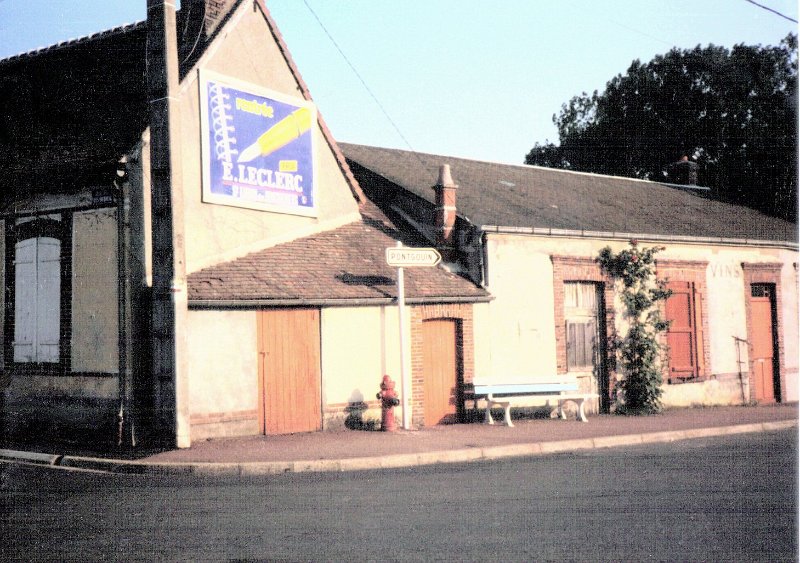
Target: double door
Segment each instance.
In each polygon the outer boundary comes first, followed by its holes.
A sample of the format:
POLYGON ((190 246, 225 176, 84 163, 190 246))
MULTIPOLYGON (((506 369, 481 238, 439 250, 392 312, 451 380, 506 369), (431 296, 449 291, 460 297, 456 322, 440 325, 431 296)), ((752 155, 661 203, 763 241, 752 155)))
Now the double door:
POLYGON ((262 432, 269 435, 316 431, 321 429, 320 315, 318 309, 271 309, 258 312, 259 392, 259 411, 262 432))

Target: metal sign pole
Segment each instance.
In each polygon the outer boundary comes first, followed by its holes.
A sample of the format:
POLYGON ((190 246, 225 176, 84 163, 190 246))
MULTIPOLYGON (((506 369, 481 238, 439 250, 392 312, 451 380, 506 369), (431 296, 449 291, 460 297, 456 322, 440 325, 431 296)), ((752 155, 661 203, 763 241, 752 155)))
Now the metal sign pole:
POLYGON ((404 267, 434 267, 439 264, 442 258, 438 251, 434 248, 405 248, 399 240, 395 247, 386 248, 386 257, 387 265, 397 267, 397 299, 398 307, 400 354, 400 367, 403 428, 407 430, 411 429, 411 397, 412 391, 411 386, 408 353, 406 344, 405 315, 404 267))
MULTIPOLYGON (((408 362, 406 346, 405 329, 405 301, 404 278, 404 271, 403 267, 398 267, 397 272, 397 295, 399 327, 400 360, 402 409, 402 424, 404 429, 408 431, 411 427, 410 398, 410 386, 408 382, 408 362)), ((402 248, 402 243, 398 241, 397 247, 402 248)))

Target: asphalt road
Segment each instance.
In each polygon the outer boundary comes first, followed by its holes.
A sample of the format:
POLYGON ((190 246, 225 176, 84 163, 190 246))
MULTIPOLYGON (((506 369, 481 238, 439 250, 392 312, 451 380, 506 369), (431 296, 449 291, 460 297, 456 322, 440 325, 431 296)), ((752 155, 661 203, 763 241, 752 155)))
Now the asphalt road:
POLYGON ((244 479, 115 475, 18 465, 2 465, 2 560, 125 560, 429 560, 734 561, 797 561, 798 433, 793 430, 494 462, 337 474, 300 474, 244 479))

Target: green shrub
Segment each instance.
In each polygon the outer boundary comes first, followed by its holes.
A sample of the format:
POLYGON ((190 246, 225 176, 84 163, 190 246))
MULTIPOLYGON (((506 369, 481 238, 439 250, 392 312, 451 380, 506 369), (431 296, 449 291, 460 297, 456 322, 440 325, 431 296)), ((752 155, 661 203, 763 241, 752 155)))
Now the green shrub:
POLYGON ((601 266, 615 281, 616 288, 624 306, 623 316, 628 322, 627 334, 615 339, 614 346, 623 374, 617 383, 617 412, 628 414, 653 414, 661 411, 662 373, 666 350, 660 342, 659 335, 667 330, 669 323, 662 318, 659 303, 669 297, 670 291, 666 289, 664 281, 656 279, 654 255, 665 247, 639 248, 637 240, 630 240, 630 247, 614 255, 610 247, 602 248, 597 259, 601 266))

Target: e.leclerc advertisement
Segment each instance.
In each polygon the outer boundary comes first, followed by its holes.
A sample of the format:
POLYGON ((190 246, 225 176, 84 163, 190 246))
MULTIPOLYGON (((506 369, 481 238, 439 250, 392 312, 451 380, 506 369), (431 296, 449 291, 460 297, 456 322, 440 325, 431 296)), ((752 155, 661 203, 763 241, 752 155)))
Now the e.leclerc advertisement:
POLYGON ((314 105, 302 99, 294 99, 254 86, 228 80, 209 73, 201 75, 202 123, 204 168, 203 201, 207 202, 300 215, 316 215, 314 176, 314 153, 313 132, 318 117, 314 105))

